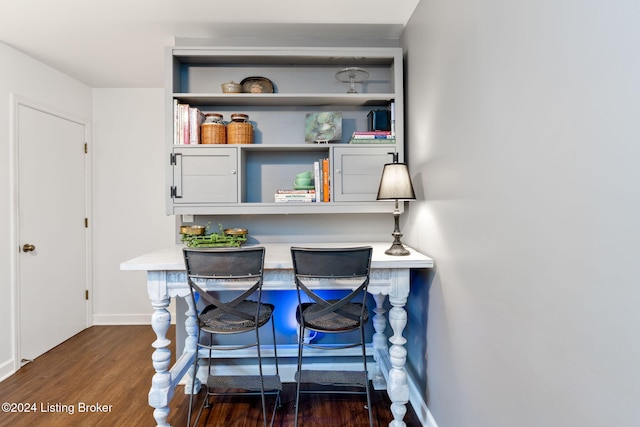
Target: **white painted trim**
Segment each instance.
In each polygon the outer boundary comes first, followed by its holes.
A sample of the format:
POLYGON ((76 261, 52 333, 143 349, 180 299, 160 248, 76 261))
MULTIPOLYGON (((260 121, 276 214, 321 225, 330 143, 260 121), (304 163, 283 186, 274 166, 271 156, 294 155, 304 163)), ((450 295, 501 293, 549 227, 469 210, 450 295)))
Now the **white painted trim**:
POLYGON ((4 380, 9 377, 15 373, 14 364, 14 359, 10 359, 0 364, 0 382, 4 380))
MULTIPOLYGON (((10 144, 9 148, 10 196, 10 245, 13 249, 10 254, 11 317, 13 322, 12 333, 13 373, 20 369, 20 342, 19 279, 19 259, 18 255, 20 246, 19 225, 19 212, 18 197, 19 193, 18 182, 18 107, 22 105, 84 126, 85 132, 85 142, 91 146, 91 121, 71 114, 14 93, 10 93, 10 144)), ((86 284, 90 297, 93 293, 92 268, 92 179, 92 164, 91 149, 85 158, 85 215, 90 219, 86 235, 86 284)), ((86 303, 86 314, 85 327, 91 326, 90 320, 93 312, 92 299, 86 303)))
MULTIPOLYGON (((93 314, 93 325, 151 325, 151 319, 152 313, 146 314, 93 314)), ((171 312, 171 323, 175 325, 175 313, 171 312)))
POLYGON ((423 427, 438 427, 420 392, 414 377, 407 372, 409 389, 409 400, 413 408, 423 427))
POLYGON ((20 326, 19 322, 20 316, 19 308, 18 283, 18 256, 19 238, 18 234, 19 224, 18 206, 17 201, 18 193, 17 182, 18 166, 17 149, 17 122, 16 118, 18 106, 18 100, 16 94, 10 93, 10 100, 11 104, 9 121, 10 121, 9 165, 10 199, 10 229, 9 233, 10 247, 13 248, 10 252, 10 262, 11 318, 13 324, 11 330, 11 340, 13 359, 13 373, 19 369, 19 355, 20 341, 19 330, 20 326))

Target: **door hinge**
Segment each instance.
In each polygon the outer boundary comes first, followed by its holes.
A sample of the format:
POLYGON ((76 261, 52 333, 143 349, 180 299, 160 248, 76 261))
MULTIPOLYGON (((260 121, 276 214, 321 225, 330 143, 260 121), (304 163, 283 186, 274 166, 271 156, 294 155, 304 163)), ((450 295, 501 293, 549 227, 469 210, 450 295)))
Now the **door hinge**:
POLYGON ((88 228, 88 222, 89 224, 88 218, 85 218, 84 221, 85 228, 88 228))
POLYGON ((88 152, 88 145, 85 141, 84 146, 84 153, 87 154, 88 152))
POLYGON ((177 155, 174 153, 170 153, 170 165, 174 166, 177 165, 177 155))
POLYGON ((179 196, 177 193, 177 187, 175 186, 171 186, 170 189, 170 197, 173 198, 180 198, 183 196, 179 196))
POLYGON ((88 300, 89 300, 89 290, 86 290, 85 293, 85 299, 88 300))

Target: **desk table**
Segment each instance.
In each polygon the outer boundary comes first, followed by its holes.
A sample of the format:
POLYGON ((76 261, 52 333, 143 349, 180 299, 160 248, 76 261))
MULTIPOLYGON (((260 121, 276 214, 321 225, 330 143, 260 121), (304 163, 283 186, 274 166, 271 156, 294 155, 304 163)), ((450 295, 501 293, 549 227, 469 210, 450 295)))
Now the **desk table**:
MULTIPOLYGON (((143 255, 121 263, 120 270, 147 271, 147 287, 149 299, 154 310, 151 319, 151 325, 157 338, 152 345, 155 349, 151 359, 155 370, 149 395, 149 405, 155 409, 153 414, 158 426, 168 427, 169 403, 173 396, 175 388, 191 367, 195 356, 197 337, 196 313, 190 298, 185 298, 191 293, 187 283, 181 243, 173 246, 143 255), (171 322, 171 315, 168 309, 171 298, 184 297, 189 307, 185 323, 186 336, 183 353, 177 358, 174 366, 170 367, 171 353, 169 348, 170 342, 166 335, 171 322)), ((390 243, 295 243, 301 247, 332 247, 373 246, 370 283, 367 291, 374 297, 376 305, 373 318, 374 333, 372 343, 374 350, 375 369, 372 382, 376 389, 386 389, 392 403, 391 409, 394 419, 389 422, 391 427, 405 427, 403 420, 409 398, 409 388, 405 367, 407 351, 404 346, 407 341, 402 335, 407 322, 407 314, 404 308, 410 292, 410 270, 434 267, 432 259, 410 248, 410 254, 406 256, 389 256, 384 253, 390 243), (387 320, 393 332, 388 345, 385 333, 387 320), (387 296, 392 307, 387 314, 383 303, 387 296)), ((259 245, 265 247, 265 269, 263 283, 263 290, 295 290, 290 250, 292 244, 266 243, 259 245)), ((222 290, 225 288, 212 284, 206 290, 222 290)), ((192 378, 196 383, 198 389, 200 385, 197 378, 192 378)), ((340 283, 330 289, 341 289, 340 283)))

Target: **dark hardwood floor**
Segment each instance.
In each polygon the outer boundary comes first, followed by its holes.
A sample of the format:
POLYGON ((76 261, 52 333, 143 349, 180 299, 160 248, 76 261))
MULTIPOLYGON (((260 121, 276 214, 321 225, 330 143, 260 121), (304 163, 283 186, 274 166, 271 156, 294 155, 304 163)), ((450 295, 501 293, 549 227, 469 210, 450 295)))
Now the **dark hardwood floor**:
MULTIPOLYGON (((151 365, 152 343, 156 337, 149 326, 94 326, 73 337, 20 369, 17 373, 0 383, 0 401, 4 404, 0 415, 0 426, 33 426, 37 427, 98 426, 154 427, 153 408, 148 406, 147 396, 154 370, 151 365), (10 405, 8 413, 5 402, 10 405)), ((309 395, 302 397, 300 426, 346 427, 369 426, 364 395, 309 395)), ((259 397, 226 397, 218 399, 208 414, 206 411, 198 427, 249 427, 262 425, 259 397)), ((281 427, 293 426, 295 389, 294 384, 285 384, 282 406, 277 412, 275 425, 281 427)), ((185 426, 189 399, 180 386, 170 404, 171 411, 168 421, 174 427, 185 426)), ((373 391, 374 426, 387 426, 392 417, 389 407, 390 403, 385 391, 373 391)), ((410 405, 404 420, 408 427, 418 427, 420 422, 410 405)), ((198 404, 203 397, 202 391, 198 397, 198 404)), ((173 326, 169 335, 173 338, 173 326)))

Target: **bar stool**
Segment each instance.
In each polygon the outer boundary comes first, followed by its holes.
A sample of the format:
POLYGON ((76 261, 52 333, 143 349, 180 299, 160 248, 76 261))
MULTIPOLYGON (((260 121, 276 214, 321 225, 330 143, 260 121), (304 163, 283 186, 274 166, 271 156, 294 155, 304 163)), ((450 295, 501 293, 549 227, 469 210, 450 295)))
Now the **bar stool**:
MULTIPOLYGON (((270 321, 274 310, 274 305, 261 302, 265 251, 263 247, 250 248, 184 248, 183 253, 194 308, 198 298, 208 305, 197 314, 198 335, 197 349, 193 367, 193 379, 196 377, 201 348, 209 351, 208 375, 206 383, 207 394, 194 422, 196 426, 204 408, 210 406, 209 397, 217 395, 236 395, 257 394, 261 396, 263 423, 267 427, 266 394, 275 394, 276 398, 269 425, 273 425, 276 410, 279 406, 282 386, 279 376, 274 324, 271 322, 273 349, 275 361, 275 375, 264 375, 259 329, 270 321), (232 351, 251 347, 257 348, 258 366, 258 375, 211 375, 212 351, 232 351), (256 335, 249 343, 226 346, 213 345, 213 336, 217 334, 223 335, 251 333, 256 335), (204 282, 214 280, 222 284, 230 290, 241 293, 224 301, 203 289, 204 282), (209 336, 208 344, 203 338, 209 336)), ((191 426, 192 411, 195 381, 193 381, 189 405, 187 425, 191 426)))
POLYGON ((338 387, 360 387, 364 389, 361 393, 366 394, 369 424, 373 427, 373 421, 367 367, 364 327, 369 315, 365 302, 366 294, 369 281, 372 247, 342 248, 306 248, 292 247, 291 252, 298 298, 298 304, 296 315, 299 326, 298 359, 296 382, 295 427, 298 424, 300 393, 344 393, 353 394, 353 391, 338 390, 338 387), (363 371, 302 370, 303 348, 308 347, 319 349, 343 349, 361 346, 363 371), (339 334, 359 330, 359 342, 344 344, 324 344, 305 342, 306 330, 329 334, 339 334), (322 288, 324 284, 330 285, 332 283, 343 283, 348 285, 351 290, 347 295, 339 299, 326 300, 312 290, 322 288), (331 386, 332 390, 301 390, 301 383, 311 383, 320 385, 331 386), (312 300, 304 303, 303 298, 312 300))

